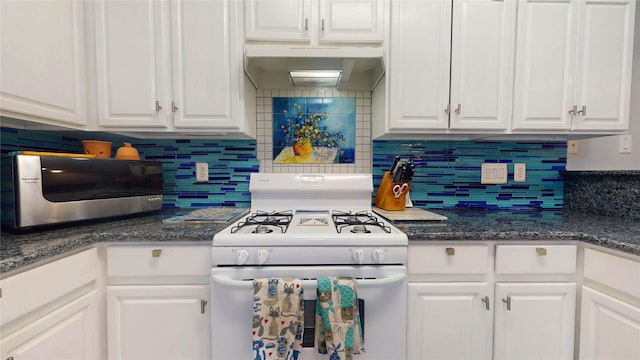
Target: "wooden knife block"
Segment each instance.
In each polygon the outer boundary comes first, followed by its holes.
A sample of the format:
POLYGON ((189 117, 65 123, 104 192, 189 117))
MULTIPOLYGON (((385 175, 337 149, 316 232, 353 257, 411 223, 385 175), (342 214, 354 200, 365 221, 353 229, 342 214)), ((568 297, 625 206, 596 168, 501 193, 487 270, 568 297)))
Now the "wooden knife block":
POLYGON ((402 192, 398 198, 395 198, 393 190, 394 184, 392 180, 391 176, 389 172, 385 172, 375 197, 375 205, 380 208, 391 211, 396 210, 405 210, 405 206, 406 196, 410 189, 410 184, 408 184, 408 187, 402 192))

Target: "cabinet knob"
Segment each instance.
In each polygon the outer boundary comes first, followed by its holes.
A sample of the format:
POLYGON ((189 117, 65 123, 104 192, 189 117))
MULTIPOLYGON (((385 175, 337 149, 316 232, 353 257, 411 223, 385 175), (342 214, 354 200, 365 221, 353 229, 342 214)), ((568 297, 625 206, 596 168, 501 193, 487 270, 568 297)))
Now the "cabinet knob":
POLYGON ((461 112, 461 104, 458 104, 455 110, 455 112, 456 114, 460 114, 461 112))
POLYGON ((448 115, 450 114, 451 105, 449 104, 448 103, 445 109, 444 108, 444 113, 448 115))
POLYGON ((308 30, 308 18, 305 18, 304 21, 304 29, 307 30, 308 30))
POLYGON ((490 310, 490 304, 489 297, 487 296, 483 296, 485 297, 481 298, 481 301, 485 304, 485 308, 486 310, 490 310))
POLYGON ((178 108, 175 104, 175 101, 172 101, 172 112, 176 113, 175 112, 179 109, 178 108))
POLYGON ((155 103, 156 108, 156 112, 160 112, 161 108, 162 110, 162 106, 160 106, 160 104, 158 100, 156 100, 156 105, 155 103))
POLYGON ((573 116, 577 115, 577 105, 573 105, 572 109, 569 110, 568 113, 573 116))
POLYGON ((447 255, 450 256, 456 255, 455 254, 455 249, 450 247, 447 247, 445 250, 447 255))
POLYGON ((322 19, 321 24, 321 30, 324 31, 325 31, 325 19, 322 19))
POLYGON ((205 308, 208 302, 206 301, 208 300, 201 299, 201 313, 204 314, 205 312, 205 308))
POLYGON ((506 304, 506 308, 508 312, 509 311, 511 310, 511 298, 510 296, 506 296, 508 297, 502 299, 502 302, 506 304))
POLYGON ((162 249, 153 249, 152 252, 152 257, 157 258, 158 256, 159 258, 162 252, 162 249))
POLYGON ((538 247, 536 249, 536 253, 541 256, 543 256, 547 255, 547 250, 546 248, 538 247))
POLYGON ((587 112, 586 114, 586 105, 583 105, 581 110, 579 111, 577 111, 577 113, 583 115, 581 116, 586 116, 587 112))

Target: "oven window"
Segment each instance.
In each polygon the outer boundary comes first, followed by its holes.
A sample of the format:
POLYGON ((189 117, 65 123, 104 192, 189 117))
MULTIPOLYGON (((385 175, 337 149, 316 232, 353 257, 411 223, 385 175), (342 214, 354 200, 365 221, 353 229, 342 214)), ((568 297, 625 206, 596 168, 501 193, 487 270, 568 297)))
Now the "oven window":
MULTIPOLYGON (((314 347, 316 316, 315 318, 316 300, 304 300, 304 318, 303 347, 312 348, 314 347)), ((364 299, 359 298, 358 303, 359 313, 361 321, 362 333, 363 340, 365 339, 365 335, 364 331, 365 327, 365 303, 364 299)))

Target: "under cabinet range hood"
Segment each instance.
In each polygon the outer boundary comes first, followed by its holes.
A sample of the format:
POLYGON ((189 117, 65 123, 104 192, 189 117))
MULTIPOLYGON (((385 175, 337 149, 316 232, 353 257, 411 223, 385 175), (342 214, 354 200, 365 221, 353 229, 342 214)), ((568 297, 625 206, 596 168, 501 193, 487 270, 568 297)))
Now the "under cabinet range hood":
POLYGON ((385 70, 385 63, 384 52, 382 48, 356 47, 319 47, 259 45, 246 45, 244 51, 244 68, 247 75, 257 89, 285 89, 319 87, 335 87, 345 90, 372 90, 384 74, 385 70))

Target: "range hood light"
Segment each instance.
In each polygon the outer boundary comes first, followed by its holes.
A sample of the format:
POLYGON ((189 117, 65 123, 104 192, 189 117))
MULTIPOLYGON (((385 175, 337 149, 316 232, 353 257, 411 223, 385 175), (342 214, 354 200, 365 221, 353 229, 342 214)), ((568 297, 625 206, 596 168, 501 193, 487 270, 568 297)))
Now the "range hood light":
POLYGON ((337 87, 343 72, 339 70, 297 70, 295 71, 289 71, 289 76, 294 87, 337 87))

